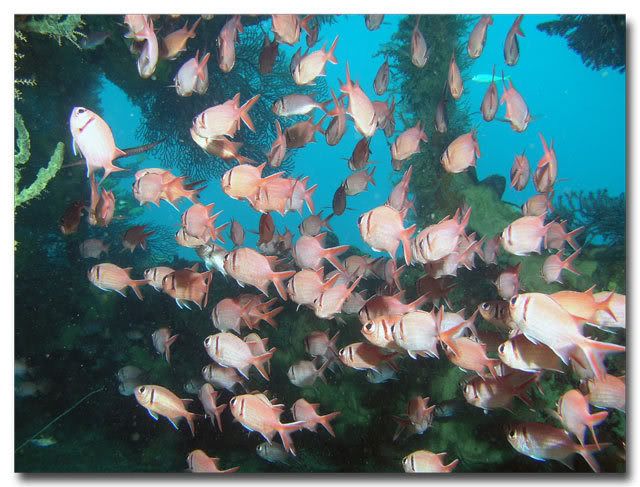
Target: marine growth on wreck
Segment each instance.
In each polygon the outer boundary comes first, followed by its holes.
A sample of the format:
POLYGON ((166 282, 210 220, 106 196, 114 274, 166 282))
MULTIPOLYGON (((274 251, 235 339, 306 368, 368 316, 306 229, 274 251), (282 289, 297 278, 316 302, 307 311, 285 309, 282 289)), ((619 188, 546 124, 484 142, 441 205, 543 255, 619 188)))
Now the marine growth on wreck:
POLYGON ((308 472, 464 473, 469 472, 626 472, 626 253, 624 17, 600 15, 370 15, 17 15, 14 34, 15 220, 15 470, 21 472, 201 472, 213 473, 308 472), (607 111, 611 124, 608 174, 596 174, 604 148, 583 136, 582 126, 607 111), (577 83, 553 83, 540 67, 551 62, 577 83))

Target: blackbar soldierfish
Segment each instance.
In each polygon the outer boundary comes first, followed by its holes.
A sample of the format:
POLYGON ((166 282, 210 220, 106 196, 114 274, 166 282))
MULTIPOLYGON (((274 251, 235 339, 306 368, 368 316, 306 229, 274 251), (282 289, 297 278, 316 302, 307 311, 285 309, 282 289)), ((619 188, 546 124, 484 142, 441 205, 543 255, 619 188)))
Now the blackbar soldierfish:
POLYGON ((131 267, 125 268, 121 268, 114 264, 108 263, 102 263, 92 267, 88 273, 88 277, 91 283, 97 287, 105 291, 115 291, 123 296, 126 296, 124 291, 127 287, 131 287, 139 299, 144 300, 139 286, 147 284, 148 280, 133 280, 130 276, 131 267))
POLYGON ((266 380, 269 380, 269 375, 264 365, 272 356, 277 349, 273 348, 263 355, 258 356, 254 356, 251 351, 249 345, 240 338, 232 333, 223 332, 217 334, 208 336, 204 341, 204 347, 211 358, 220 365, 224 367, 233 367, 244 377, 248 379, 250 367, 254 366, 266 380))
POLYGON ((141 385, 135 389, 135 398, 140 405, 147 409, 150 416, 157 421, 159 416, 163 416, 167 418, 176 429, 178 429, 177 423, 182 417, 187 421, 192 434, 195 435, 194 419, 199 415, 186 410, 185 403, 190 403, 192 399, 180 399, 171 391, 163 387, 156 385, 141 385))

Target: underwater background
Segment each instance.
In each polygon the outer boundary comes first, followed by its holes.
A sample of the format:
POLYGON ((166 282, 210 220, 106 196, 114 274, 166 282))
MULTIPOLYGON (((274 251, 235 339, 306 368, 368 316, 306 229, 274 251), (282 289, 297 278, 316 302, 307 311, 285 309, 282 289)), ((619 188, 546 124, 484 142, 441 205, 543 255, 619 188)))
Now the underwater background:
MULTIPOLYGON (((214 202, 223 222, 237 220, 247 229, 257 230, 260 215, 245 202, 228 198, 222 191, 220 176, 234 164, 204 153, 190 138, 189 129, 194 115, 241 92, 241 101, 262 94, 251 114, 257 130, 240 129, 243 154, 261 163, 275 136, 273 102, 289 93, 307 93, 324 102, 345 78, 345 62, 372 100, 396 99, 396 135, 421 120, 430 139, 409 163, 414 167, 410 190, 416 210, 408 219, 422 229, 466 204, 473 208, 468 228, 490 239, 520 215, 520 206, 536 193, 532 183, 519 193, 508 184, 514 156, 524 151, 534 164, 542 154, 538 133, 553 141, 559 160, 559 178, 553 198, 553 216, 567 221, 567 228, 587 227, 578 239, 583 251, 575 266, 581 275, 566 275, 565 285, 544 283, 539 271, 546 256, 514 257, 503 252, 498 259, 501 268, 521 262, 521 287, 528 292, 598 289, 626 294, 626 179, 625 16, 524 16, 518 64, 505 66, 502 45, 515 15, 494 15, 482 56, 474 61, 466 55, 466 42, 478 16, 421 15, 420 27, 431 50, 427 66, 419 71, 410 62, 410 39, 416 16, 386 15, 380 29, 369 31, 361 15, 318 16, 320 31, 317 48, 338 36, 337 65, 327 64, 327 76, 306 87, 295 86, 288 69, 296 47, 282 45, 272 74, 260 75, 256 68, 264 34, 272 27, 269 16, 241 16, 245 29, 238 37, 236 67, 222 74, 213 58, 209 65, 210 88, 204 96, 178 97, 170 85, 179 66, 198 50, 216 52, 216 39, 228 15, 203 20, 180 59, 160 62, 152 79, 141 79, 125 38, 121 16, 63 16, 16 16, 16 129, 15 296, 15 357, 28 365, 27 377, 16 375, 15 470, 21 472, 182 472, 189 452, 198 448, 221 460, 223 468, 239 466, 241 472, 402 472, 401 458, 421 448, 461 460, 455 472, 565 472, 567 467, 555 461, 539 462, 516 452, 505 439, 505 427, 519 421, 549 421, 545 408, 554 409, 559 396, 578 383, 571 373, 543 375, 539 390, 531 388, 532 409, 516 400, 511 411, 496 409, 487 413, 466 403, 459 384, 469 375, 444 359, 402 359, 396 379, 377 384, 367 382, 364 372, 344 367, 311 387, 297 388, 286 377, 290 364, 307 358, 303 339, 312 330, 340 331, 339 348, 362 339, 358 317, 345 316, 346 324, 316 318, 311 311, 287 302, 275 329, 263 324, 258 331, 277 350, 271 362, 271 379, 268 383, 252 371, 249 390, 268 390, 288 407, 301 396, 324 411, 342 413, 332 422, 336 436, 305 431, 293 435, 298 455, 285 464, 266 462, 255 453, 262 439, 257 433, 250 434, 225 411, 222 433, 201 419, 193 439, 183 422, 177 431, 164 419, 154 422, 132 396, 120 394, 116 372, 127 364, 141 368, 148 384, 159 384, 196 403, 202 367, 211 362, 201 342, 213 332, 211 309, 219 300, 244 292, 230 279, 215 273, 205 311, 180 309, 170 297, 144 286, 144 301, 103 292, 90 284, 86 273, 98 260, 81 258, 79 244, 88 238, 100 238, 112 245, 104 261, 131 268, 135 277, 151 266, 188 267, 201 260, 194 250, 179 246, 174 238, 186 205, 140 206, 131 193, 135 170, 160 166, 207 185, 199 197, 203 203, 214 202), (107 228, 91 227, 83 217, 78 233, 62 235, 58 221, 72 201, 90 199, 84 165, 59 168, 77 160, 70 147, 69 114, 76 105, 90 108, 108 122, 120 149, 162 140, 153 150, 119 161, 129 171, 112 174, 104 185, 117 195, 115 217, 107 228), (495 64, 497 78, 503 70, 526 100, 533 116, 529 129, 518 134, 502 121, 483 122, 479 107, 489 83, 473 81, 479 75, 490 75, 495 64), (438 160, 454 137, 477 128, 481 154, 476 168, 459 174, 445 174, 438 160), (439 408, 431 427, 423 434, 393 441, 395 422, 414 395, 428 396, 439 408), (435 112, 454 49, 466 89, 460 101, 448 100, 449 130, 443 134, 434 131, 435 112), (155 232, 146 251, 122 252, 121 236, 129 226, 143 224, 155 232), (171 366, 155 352, 150 335, 164 325, 180 336, 172 348, 171 366), (391 64, 390 90, 381 97, 374 96, 373 79, 386 56, 391 64), (104 42, 89 50, 79 33, 110 33, 104 42), (93 391, 87 399, 30 442, 37 431, 93 391), (26 132, 30 141, 27 157, 23 149, 26 132)), ((282 167, 290 177, 307 177, 318 186, 313 198, 317 209, 330 214, 335 191, 351 173, 346 161, 361 138, 350 122, 340 144, 330 147, 318 133, 317 142, 289 151, 282 167)), ((348 198, 346 213, 332 218, 326 246, 351 245, 348 254, 380 255, 363 242, 357 224, 359 215, 383 203, 404 172, 393 171, 388 151, 393 139, 377 131, 370 143, 375 183, 365 193, 348 198)), ((449 297, 453 310, 466 309, 468 315, 482 302, 496 298, 494 270, 480 261, 473 270, 460 269, 449 297)), ((612 445, 596 455, 603 472, 624 472, 625 413, 611 409, 607 421, 598 427, 598 440, 612 445)), ((160 17, 156 22, 164 34, 196 21, 198 16, 160 17)), ((274 216, 278 232, 290 229, 297 238, 300 215, 274 216)), ((413 301, 420 269, 411 267, 400 278, 413 301)), ((607 371, 617 376, 626 374, 625 354, 610 356, 607 371)), ((624 344, 624 331, 613 336, 595 329, 593 337, 624 344)), ((248 232, 245 245, 255 248, 258 236, 248 232)), ((583 460, 577 458, 575 471, 591 471, 583 460)), ((279 119, 286 126, 304 118, 279 119)), ((478 318, 478 329, 494 329, 478 318)), ((224 403, 233 396, 222 390, 224 403)))

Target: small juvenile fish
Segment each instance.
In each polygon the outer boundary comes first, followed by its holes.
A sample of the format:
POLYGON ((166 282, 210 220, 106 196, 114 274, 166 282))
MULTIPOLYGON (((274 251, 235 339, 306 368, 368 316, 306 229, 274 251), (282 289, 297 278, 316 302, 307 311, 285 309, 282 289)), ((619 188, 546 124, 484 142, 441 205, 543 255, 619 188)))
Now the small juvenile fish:
POLYGON ((290 454, 278 443, 263 442, 256 447, 256 452, 258 456, 267 461, 271 463, 280 463, 286 465, 288 465, 291 458, 290 454))
POLYGON ((504 92, 500 100, 500 105, 506 103, 506 109, 505 120, 509 121, 511 128, 517 132, 524 132, 532 118, 527 105, 523 97, 515 88, 512 81, 510 79, 508 89, 503 77, 504 92))
POLYGON ((540 253, 544 244, 545 236, 551 224, 544 224, 546 213, 539 216, 524 216, 516 220, 506 227, 502 233, 501 240, 502 247, 508 252, 514 255, 525 256, 534 253, 540 253))
POLYGON ((104 44, 109 37, 111 36, 111 32, 101 31, 91 32, 84 37, 79 40, 79 44, 83 50, 91 50, 96 48, 104 44))
POLYGON ((342 413, 338 411, 323 415, 319 415, 317 411, 319 404, 311 404, 303 398, 299 399, 292 405, 291 410, 295 421, 304 421, 304 428, 309 430, 315 432, 319 424, 323 426, 331 436, 335 437, 335 434, 331 425, 330 422, 342 413))
POLYGON ((421 395, 413 398, 408 402, 405 417, 399 417, 395 416, 391 417, 399 424, 393 437, 393 441, 397 440, 405 429, 409 429, 409 435, 414 434, 421 435, 432 425, 434 412, 436 405, 429 406, 429 397, 422 398, 421 395))
POLYGON ((111 244, 105 244, 102 240, 96 239, 87 239, 80 244, 79 248, 81 256, 86 259, 91 258, 99 259, 101 257, 102 253, 107 254, 111 244))
POLYGON ((325 218, 322 217, 322 210, 317 214, 313 214, 303 220, 298 227, 301 235, 316 236, 321 233, 323 227, 333 231, 329 221, 335 214, 331 214, 325 218))
POLYGON ((30 440, 31 441, 29 442, 38 447, 48 447, 57 444, 57 440, 53 437, 49 436, 50 437, 41 437, 30 440))
POLYGON ((521 261, 517 265, 505 268, 498 277, 495 283, 498 293, 503 300, 508 300, 519 292, 520 288, 519 276, 521 265, 521 261))
POLYGON ((414 224, 405 229, 403 223, 403 215, 395 209, 388 206, 384 205, 375 208, 361 215, 358 220, 358 224, 361 236, 366 243, 374 250, 388 252, 391 258, 395 260, 395 255, 401 242, 402 244, 404 257, 407 266, 412 262, 412 253, 409 239, 414 233, 417 226, 414 224))
POLYGON ((176 341, 179 335, 171 335, 171 332, 169 328, 164 327, 160 328, 153 332, 152 337, 152 341, 155 349, 157 353, 164 356, 168 364, 170 364, 170 356, 171 358, 170 349, 171 345, 176 341))

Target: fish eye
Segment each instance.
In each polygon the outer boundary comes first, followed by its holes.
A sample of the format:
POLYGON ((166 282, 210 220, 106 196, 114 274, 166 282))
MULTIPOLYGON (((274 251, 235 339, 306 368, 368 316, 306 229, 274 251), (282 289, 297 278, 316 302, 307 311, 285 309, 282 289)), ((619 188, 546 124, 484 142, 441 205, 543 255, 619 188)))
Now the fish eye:
POLYGON ((237 400, 235 397, 231 399, 229 404, 232 406, 236 406, 235 405, 237 401, 237 400))
POLYGON ((503 354, 505 349, 505 345, 503 342, 498 348, 498 353, 503 354))
POLYGON ((515 438, 516 434, 515 429, 511 429, 509 432, 509 437, 511 438, 515 438))
POLYGON ((340 356, 344 356, 345 354, 345 350, 344 348, 340 350, 339 353, 340 356))
POLYGON ((202 374, 205 375, 206 375, 207 371, 207 366, 204 366, 202 369, 202 374))
POLYGON ((144 386, 140 386, 138 389, 138 390, 140 394, 144 394, 145 390, 146 392, 146 387, 144 386))
POLYGON ((481 304, 481 308, 486 311, 487 310, 489 310, 489 304, 488 302, 484 302, 481 304))
POLYGON ((78 110, 78 114, 81 114, 86 112, 86 109, 84 108, 79 108, 78 110))
POLYGON ((206 347, 208 347, 211 343, 211 338, 209 335, 204 341, 205 348, 206 347))
POLYGON ((369 332, 372 332, 374 328, 374 325, 371 323, 367 323, 365 326, 365 330, 369 332))
POLYGON ((517 295, 511 298, 509 302, 511 306, 515 306, 516 304, 517 299, 517 295))

